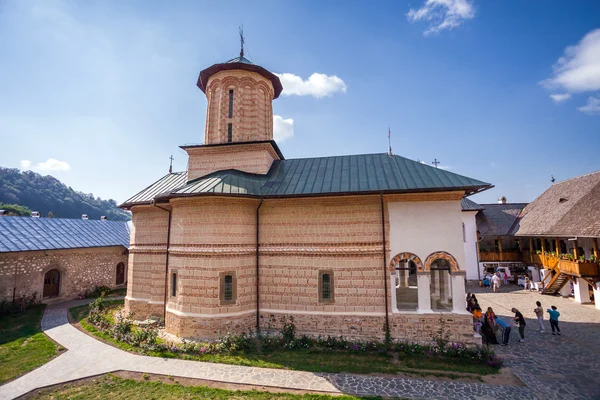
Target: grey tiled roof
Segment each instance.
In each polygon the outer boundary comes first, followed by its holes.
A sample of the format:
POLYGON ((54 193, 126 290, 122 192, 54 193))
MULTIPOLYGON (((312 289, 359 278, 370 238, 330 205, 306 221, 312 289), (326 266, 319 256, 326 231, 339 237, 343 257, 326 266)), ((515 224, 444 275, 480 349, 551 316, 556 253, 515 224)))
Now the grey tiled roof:
POLYGON ((123 246, 129 249, 130 230, 127 222, 99 220, 89 220, 57 218, 7 217, 0 217, 0 252, 11 252, 37 250, 47 250, 114 246, 123 246))
POLYGON ((479 211, 484 210, 484 207, 467 198, 463 198, 461 201, 461 205, 462 211, 479 211))
POLYGON ((504 204, 484 204, 480 205, 485 209, 478 213, 476 217, 477 227, 482 236, 496 236, 511 235, 512 229, 516 222, 521 212, 528 203, 508 203, 504 204))
POLYGON ((520 220, 513 228, 512 233, 518 236, 541 236, 600 237, 600 171, 555 183, 522 211, 520 220))

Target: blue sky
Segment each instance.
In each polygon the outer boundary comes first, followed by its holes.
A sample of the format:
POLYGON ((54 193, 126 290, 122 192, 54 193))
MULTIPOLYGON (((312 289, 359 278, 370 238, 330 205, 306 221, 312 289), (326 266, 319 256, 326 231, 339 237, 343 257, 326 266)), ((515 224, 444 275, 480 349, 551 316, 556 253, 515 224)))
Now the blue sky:
POLYGON ((531 201, 549 186, 551 174, 560 180, 600 169, 600 30, 600 2, 437 0, 374 2, 271 1, 173 2, 142 1, 0 1, 0 166, 30 169, 54 176, 76 189, 121 202, 168 172, 169 155, 175 156, 174 169, 186 169, 187 155, 177 146, 203 142, 206 100, 195 84, 200 70, 236 56, 239 51, 238 25, 244 24, 248 57, 271 71, 284 75, 284 94, 274 102, 274 113, 281 118, 279 128, 286 128, 288 137, 279 143, 286 158, 386 152, 388 125, 392 132, 392 147, 395 154, 431 163, 436 157, 444 169, 493 183, 497 187, 472 198, 480 203, 493 202, 503 194, 512 202, 531 201))

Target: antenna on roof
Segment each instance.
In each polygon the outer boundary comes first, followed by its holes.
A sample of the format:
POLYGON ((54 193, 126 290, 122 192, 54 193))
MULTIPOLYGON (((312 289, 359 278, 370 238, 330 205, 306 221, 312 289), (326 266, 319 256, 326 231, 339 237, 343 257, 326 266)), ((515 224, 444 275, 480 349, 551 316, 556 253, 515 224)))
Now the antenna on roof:
POLYGON ((551 182, 554 183, 555 181, 555 179, 553 175, 551 175, 551 182))
POLYGON ((170 160, 169 174, 170 173, 172 173, 172 163, 174 159, 172 154, 169 158, 170 160))
POLYGON ((240 39, 241 44, 240 57, 244 57, 244 47, 245 41, 243 33, 243 23, 242 26, 239 27, 239 31, 240 39))
POLYGON ((391 130, 388 126, 388 156, 392 156, 391 140, 391 130))
POLYGON ((437 169, 438 167, 438 166, 440 163, 437 159, 436 157, 432 163, 437 169))

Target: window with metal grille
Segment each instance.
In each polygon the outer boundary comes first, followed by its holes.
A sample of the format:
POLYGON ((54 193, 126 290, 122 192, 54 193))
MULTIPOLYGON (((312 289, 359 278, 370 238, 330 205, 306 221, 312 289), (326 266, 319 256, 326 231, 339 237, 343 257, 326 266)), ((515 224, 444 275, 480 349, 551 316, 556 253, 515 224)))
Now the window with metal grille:
POLYGON ((228 142, 231 143, 232 141, 232 123, 228 123, 228 142))
POLYGON ((172 275, 172 296, 177 296, 177 275, 178 274, 174 273, 172 275))
POLYGON ((233 116, 233 94, 234 92, 232 88, 230 91, 229 89, 229 118, 232 118, 233 116))
POLYGON ((323 274, 322 277, 322 299, 325 300, 330 300, 331 298, 331 276, 328 274, 323 274))
POLYGON ((224 278, 224 299, 225 301, 229 301, 233 300, 233 277, 230 275, 226 275, 224 278))

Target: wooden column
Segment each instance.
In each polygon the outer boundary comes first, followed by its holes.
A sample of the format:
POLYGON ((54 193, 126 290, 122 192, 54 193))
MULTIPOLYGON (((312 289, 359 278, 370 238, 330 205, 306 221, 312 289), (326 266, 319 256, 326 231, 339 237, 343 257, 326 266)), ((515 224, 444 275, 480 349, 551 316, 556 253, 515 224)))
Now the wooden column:
POLYGON ((530 263, 533 263, 533 256, 534 252, 533 239, 531 236, 529 239, 529 255, 530 263))
POLYGON ((542 250, 541 248, 542 254, 543 255, 545 255, 546 251, 545 247, 546 239, 542 237, 541 242, 542 250))
POLYGON ((574 242, 573 240, 573 254, 576 261, 578 260, 578 243, 576 239, 574 242))
POLYGON ((556 252, 557 258, 560 253, 560 240, 559 238, 555 238, 555 240, 556 252))
POLYGON ((599 260, 599 255, 600 257, 598 246, 598 240, 597 238, 593 238, 593 253, 596 259, 596 262, 600 261, 599 260))
POLYGON ((499 257, 499 261, 503 261, 503 255, 502 240, 500 236, 497 237, 498 245, 499 257))

